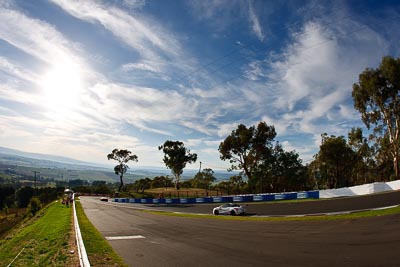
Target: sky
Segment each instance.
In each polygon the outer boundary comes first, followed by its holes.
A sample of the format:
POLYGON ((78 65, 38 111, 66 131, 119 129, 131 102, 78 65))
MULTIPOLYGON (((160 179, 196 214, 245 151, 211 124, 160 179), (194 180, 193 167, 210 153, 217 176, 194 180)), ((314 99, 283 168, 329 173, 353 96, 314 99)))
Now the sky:
POLYGON ((133 168, 140 166, 164 167, 162 151, 157 148, 167 140, 179 140, 193 153, 197 153, 198 161, 186 168, 198 168, 201 160, 203 168, 226 169, 231 164, 220 160, 219 145, 240 123, 250 127, 262 121, 275 127, 278 141, 286 151, 297 151, 304 164, 310 163, 319 148, 322 133, 346 137, 352 127, 364 127, 359 114, 353 107, 352 85, 358 82, 358 75, 367 68, 377 68, 383 56, 400 57, 400 1, 324 1, 277 0, 271 1, 241 0, 111 0, 107 1, 35 0, 1 0, 0 5, 0 146, 29 152, 57 155, 100 164, 111 164, 106 157, 114 148, 128 149, 138 156, 138 162, 128 164, 133 168))

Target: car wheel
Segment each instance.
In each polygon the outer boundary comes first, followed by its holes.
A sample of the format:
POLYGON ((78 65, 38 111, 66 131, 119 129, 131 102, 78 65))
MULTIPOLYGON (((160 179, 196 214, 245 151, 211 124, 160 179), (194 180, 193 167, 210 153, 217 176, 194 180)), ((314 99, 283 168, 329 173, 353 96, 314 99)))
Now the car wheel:
POLYGON ((214 213, 214 215, 219 215, 219 211, 217 210, 215 210, 214 213))
POLYGON ((235 211, 232 210, 230 213, 230 215, 235 216, 236 215, 235 211))

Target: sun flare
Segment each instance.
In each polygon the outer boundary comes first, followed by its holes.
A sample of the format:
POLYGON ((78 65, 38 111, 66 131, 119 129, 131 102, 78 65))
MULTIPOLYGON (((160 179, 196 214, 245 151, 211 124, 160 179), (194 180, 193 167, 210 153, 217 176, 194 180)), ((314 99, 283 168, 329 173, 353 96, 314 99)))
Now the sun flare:
POLYGON ((43 94, 44 102, 47 108, 54 112, 61 113, 66 113, 71 111, 78 107, 79 103, 79 97, 82 87, 82 82, 78 65, 71 62, 67 61, 56 65, 43 76, 41 83, 43 94))

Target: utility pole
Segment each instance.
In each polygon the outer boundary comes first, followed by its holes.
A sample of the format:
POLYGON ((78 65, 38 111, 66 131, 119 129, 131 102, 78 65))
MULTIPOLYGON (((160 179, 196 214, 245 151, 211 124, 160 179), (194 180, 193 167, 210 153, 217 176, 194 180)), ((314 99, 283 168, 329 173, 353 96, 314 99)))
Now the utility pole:
POLYGON ((200 162, 199 173, 201 172, 201 166, 202 162, 200 160, 199 164, 200 162))
POLYGON ((34 182, 35 196, 36 194, 37 189, 36 184, 37 174, 41 173, 37 171, 34 171, 34 182))

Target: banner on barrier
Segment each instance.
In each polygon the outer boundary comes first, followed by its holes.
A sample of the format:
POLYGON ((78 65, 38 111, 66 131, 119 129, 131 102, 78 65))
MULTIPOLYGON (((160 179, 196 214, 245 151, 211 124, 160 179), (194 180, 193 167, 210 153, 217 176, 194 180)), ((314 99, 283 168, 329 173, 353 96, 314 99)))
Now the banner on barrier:
POLYGON ((243 197, 241 196, 234 196, 233 199, 234 202, 242 202, 243 201, 243 197))
POLYGON ((204 198, 196 198, 196 203, 204 203, 204 198))
POLYGON ((304 199, 308 197, 308 196, 307 192, 298 192, 297 194, 297 198, 300 199, 304 199))
POLYGON ((221 202, 222 200, 222 198, 220 197, 213 197, 213 202, 221 202))
POLYGON ((261 195, 256 195, 254 196, 253 197, 253 201, 262 201, 263 200, 263 196, 261 195))

